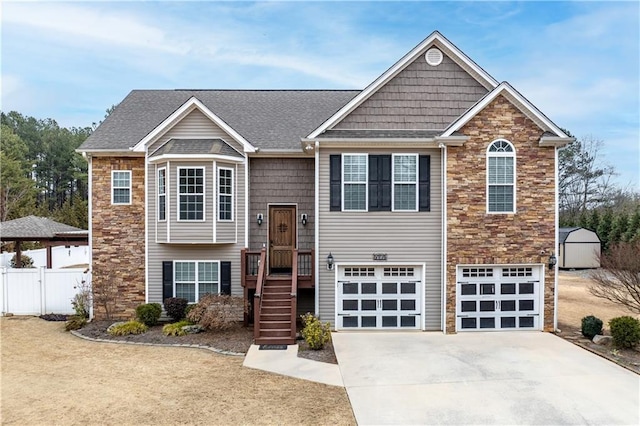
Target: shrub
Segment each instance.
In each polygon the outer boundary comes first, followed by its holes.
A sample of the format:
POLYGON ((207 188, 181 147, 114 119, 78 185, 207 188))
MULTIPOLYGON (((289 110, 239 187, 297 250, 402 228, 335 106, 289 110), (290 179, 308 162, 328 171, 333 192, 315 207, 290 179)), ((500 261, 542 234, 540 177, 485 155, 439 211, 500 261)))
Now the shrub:
POLYGON ((81 329, 83 326, 87 324, 87 320, 84 316, 78 315, 74 315, 69 317, 68 318, 65 325, 65 330, 68 331, 81 329))
POLYGON ((602 334, 602 330, 603 322, 598 318, 594 316, 590 315, 582 318, 582 326, 581 330, 584 337, 591 339, 596 335, 602 334))
POLYGON ((187 319, 209 330, 222 331, 230 329, 236 326, 238 321, 235 315, 240 307, 244 307, 244 301, 242 297, 235 296, 207 294, 200 299, 189 311, 187 315, 187 319))
POLYGON ((117 323, 109 327, 107 331, 110 335, 117 336, 121 336, 135 334, 140 334, 145 333, 148 329, 147 325, 143 323, 136 321, 127 321, 129 322, 117 323))
POLYGON ((162 330, 164 335, 169 336, 182 336, 188 333, 182 328, 194 324, 187 320, 183 320, 178 322, 170 324, 165 325, 162 330))
POLYGON ((176 321, 179 321, 185 318, 185 311, 188 305, 187 299, 181 298, 176 298, 172 297, 164 300, 164 308, 168 316, 172 318, 176 321))
POLYGON ((327 342, 329 342, 331 337, 330 332, 330 324, 328 323, 323 324, 317 317, 310 313, 307 313, 301 317, 303 325, 302 336, 311 349, 316 350, 322 349, 327 342))
POLYGON ((192 309, 195 308, 196 304, 188 304, 186 308, 185 309, 185 316, 183 317, 187 318, 192 309))
POLYGON ((609 321, 609 325, 614 344, 618 347, 632 348, 640 342, 640 322, 639 320, 629 316, 623 316, 614 318, 609 321))
POLYGON ((162 306, 158 303, 140 304, 136 309, 136 318, 141 322, 148 326, 152 326, 157 324, 160 317, 162 313, 162 306))
POLYGON ((22 253, 21 256, 21 266, 17 266, 17 255, 15 255, 15 253, 10 262, 10 267, 13 268, 21 267, 22 268, 34 268, 34 264, 33 259, 29 256, 22 253))

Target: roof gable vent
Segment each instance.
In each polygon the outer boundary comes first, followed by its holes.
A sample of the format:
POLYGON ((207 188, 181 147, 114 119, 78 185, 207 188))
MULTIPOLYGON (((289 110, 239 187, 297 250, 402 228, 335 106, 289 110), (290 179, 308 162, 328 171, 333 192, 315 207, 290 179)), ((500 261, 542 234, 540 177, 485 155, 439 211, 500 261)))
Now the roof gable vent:
POLYGON ((425 57, 427 63, 432 66, 436 66, 440 64, 443 60, 443 56, 442 52, 438 49, 434 47, 432 47, 426 52, 425 57))

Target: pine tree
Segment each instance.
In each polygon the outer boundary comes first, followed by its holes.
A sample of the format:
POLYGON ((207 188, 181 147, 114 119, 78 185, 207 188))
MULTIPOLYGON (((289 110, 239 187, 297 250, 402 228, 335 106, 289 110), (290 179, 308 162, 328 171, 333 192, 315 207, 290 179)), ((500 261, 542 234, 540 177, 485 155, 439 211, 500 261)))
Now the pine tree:
POLYGON ((640 206, 637 206, 634 212, 629 221, 626 232, 623 236, 623 241, 630 242, 634 240, 634 238, 640 238, 640 206))
POLYGON ((601 218, 599 225, 597 229, 597 233, 601 240, 602 244, 602 250, 607 251, 610 245, 609 236, 611 231, 613 227, 613 215, 612 210, 607 208, 601 218))
POLYGON ((621 211, 615 218, 613 222, 612 228, 609 234, 608 238, 609 246, 616 244, 623 241, 623 237, 626 233, 628 228, 629 223, 629 219, 628 215, 625 211, 621 211))
POLYGON ((595 232, 598 232, 598 229, 600 225, 600 217, 599 213, 597 209, 593 209, 590 214, 588 220, 586 228, 595 232))
POLYGON ((589 226, 589 216, 586 211, 583 210, 580 215, 579 217, 577 226, 579 226, 583 228, 588 228, 589 226))

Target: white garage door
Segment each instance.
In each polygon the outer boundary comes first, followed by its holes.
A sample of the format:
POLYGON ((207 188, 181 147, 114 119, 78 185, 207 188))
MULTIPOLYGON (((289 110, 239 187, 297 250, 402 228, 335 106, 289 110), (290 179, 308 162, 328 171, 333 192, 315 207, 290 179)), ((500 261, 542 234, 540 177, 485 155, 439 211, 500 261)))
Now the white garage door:
POLYGON ((422 324, 423 288, 423 275, 421 266, 339 266, 338 271, 337 294, 336 300, 337 306, 336 328, 340 330, 359 329, 420 329, 422 324))
POLYGON ((541 326, 540 318, 541 266, 537 265, 505 265, 501 266, 458 266, 458 273, 456 308, 456 331, 533 329, 539 330, 541 326))

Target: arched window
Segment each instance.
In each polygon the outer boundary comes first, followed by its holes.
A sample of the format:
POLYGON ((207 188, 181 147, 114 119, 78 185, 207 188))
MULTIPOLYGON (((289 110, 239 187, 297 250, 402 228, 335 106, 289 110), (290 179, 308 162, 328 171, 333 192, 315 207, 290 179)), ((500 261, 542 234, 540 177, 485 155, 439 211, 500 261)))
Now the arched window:
POLYGON ((487 150, 487 209, 488 213, 515 213, 515 174, 516 168, 515 159, 515 150, 513 146, 509 141, 502 139, 498 139, 490 144, 487 150))

